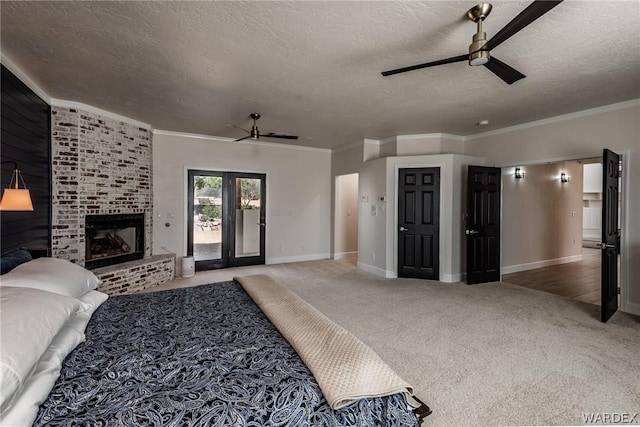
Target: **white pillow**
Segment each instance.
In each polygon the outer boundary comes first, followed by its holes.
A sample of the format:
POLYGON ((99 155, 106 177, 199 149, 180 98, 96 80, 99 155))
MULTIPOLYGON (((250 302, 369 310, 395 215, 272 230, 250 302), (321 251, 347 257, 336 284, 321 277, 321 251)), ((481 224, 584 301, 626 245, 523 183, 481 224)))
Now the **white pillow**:
POLYGON ((0 290, 0 322, 2 329, 0 336, 0 411, 4 411, 10 404, 13 398, 33 372, 38 361, 46 351, 54 338, 78 311, 84 308, 83 303, 74 298, 30 288, 15 288, 3 286, 0 290))
POLYGON ((56 336, 47 350, 38 363, 32 376, 28 379, 23 388, 15 397, 13 403, 2 415, 2 425, 13 426, 31 426, 36 418, 40 406, 48 396, 60 374, 63 360, 78 345, 85 340, 84 331, 91 316, 100 305, 109 297, 105 294, 97 291, 90 291, 80 299, 87 308, 78 312, 63 328, 56 336))
POLYGON ((34 288, 69 296, 79 298, 90 290, 96 289, 101 282, 92 272, 67 260, 52 258, 38 258, 20 265, 4 275, 2 275, 0 279, 3 286, 34 288))
MULTIPOLYGON (((106 301, 109 297, 108 295, 98 291, 92 290, 78 299, 83 303, 84 309, 80 311, 69 321, 68 326, 75 329, 83 334, 91 317, 100 305, 106 301)), ((65 355, 62 359, 64 359, 65 355)))

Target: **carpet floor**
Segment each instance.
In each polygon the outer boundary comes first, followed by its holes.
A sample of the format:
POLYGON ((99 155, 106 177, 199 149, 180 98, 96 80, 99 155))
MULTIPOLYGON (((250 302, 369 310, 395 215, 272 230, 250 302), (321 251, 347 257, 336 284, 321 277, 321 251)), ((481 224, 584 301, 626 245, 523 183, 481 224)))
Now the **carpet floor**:
MULTIPOLYGON (((434 410, 423 425, 588 425, 588 414, 619 414, 640 412, 640 319, 618 311, 606 325, 598 321, 599 307, 554 295, 501 282, 473 285, 411 279, 384 279, 361 271, 348 261, 322 260, 287 264, 245 267, 197 273, 193 278, 179 278, 159 286, 154 291, 228 280, 237 275, 269 274, 295 292, 330 318, 353 333, 380 355, 399 375, 413 385, 417 395, 434 410)), ((640 414, 633 421, 640 424, 640 414)))

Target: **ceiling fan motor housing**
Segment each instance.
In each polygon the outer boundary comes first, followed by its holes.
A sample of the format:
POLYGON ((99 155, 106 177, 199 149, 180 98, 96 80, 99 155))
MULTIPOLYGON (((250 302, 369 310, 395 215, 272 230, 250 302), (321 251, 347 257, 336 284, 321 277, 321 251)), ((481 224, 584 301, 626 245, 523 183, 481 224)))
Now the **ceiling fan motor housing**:
POLYGON ((477 24, 477 32, 474 34, 472 43, 469 47, 469 65, 474 66, 484 65, 490 60, 489 51, 484 51, 480 50, 487 44, 486 33, 482 31, 482 23, 486 17, 490 14, 493 6, 489 3, 480 3, 467 11, 467 17, 477 24))
POLYGON ((473 37, 473 41, 469 47, 469 65, 473 66, 477 66, 482 65, 488 62, 490 58, 489 51, 481 50, 487 42, 485 32, 477 32, 473 37))

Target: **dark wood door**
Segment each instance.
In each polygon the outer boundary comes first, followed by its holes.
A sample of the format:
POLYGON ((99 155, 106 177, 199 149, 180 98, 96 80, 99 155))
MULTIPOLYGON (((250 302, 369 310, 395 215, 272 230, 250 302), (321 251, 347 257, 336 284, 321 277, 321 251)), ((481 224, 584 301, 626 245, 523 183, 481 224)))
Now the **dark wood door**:
POLYGON ((399 170, 398 203, 398 276, 437 280, 439 279, 439 221, 440 199, 440 168, 413 168, 399 170))
POLYGON ((619 192, 618 187, 620 156, 606 148, 603 152, 603 187, 602 194, 603 198, 602 213, 602 234, 601 247, 602 251, 601 272, 601 321, 606 322, 618 309, 618 251, 619 235, 618 210, 619 192))
POLYGON ((478 166, 468 166, 468 172, 466 232, 467 248, 467 284, 474 284, 500 280, 500 205, 501 183, 501 170, 498 168, 478 166))

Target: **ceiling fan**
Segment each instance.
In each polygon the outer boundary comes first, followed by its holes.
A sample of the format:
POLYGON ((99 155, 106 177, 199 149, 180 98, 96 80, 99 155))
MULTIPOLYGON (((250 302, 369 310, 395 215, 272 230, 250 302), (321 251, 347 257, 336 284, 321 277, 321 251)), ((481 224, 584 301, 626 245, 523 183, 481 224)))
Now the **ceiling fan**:
POLYGON ((249 138, 253 140, 258 140, 262 137, 274 138, 287 139, 297 140, 299 136, 271 132, 261 135, 257 126, 256 121, 262 116, 258 113, 252 113, 248 116, 253 120, 253 125, 250 131, 233 124, 230 125, 249 134, 249 135, 242 138, 236 139, 235 142, 244 140, 249 138))
POLYGON ((465 16, 477 24, 477 31, 470 46, 468 54, 382 72, 383 77, 434 66, 464 61, 468 61, 471 66, 483 65, 508 84, 512 84, 526 76, 498 59, 490 55, 490 51, 533 22, 563 1, 536 0, 525 9, 488 41, 486 39, 486 33, 482 31, 482 23, 492 10, 492 5, 488 3, 481 3, 468 10, 465 16))

